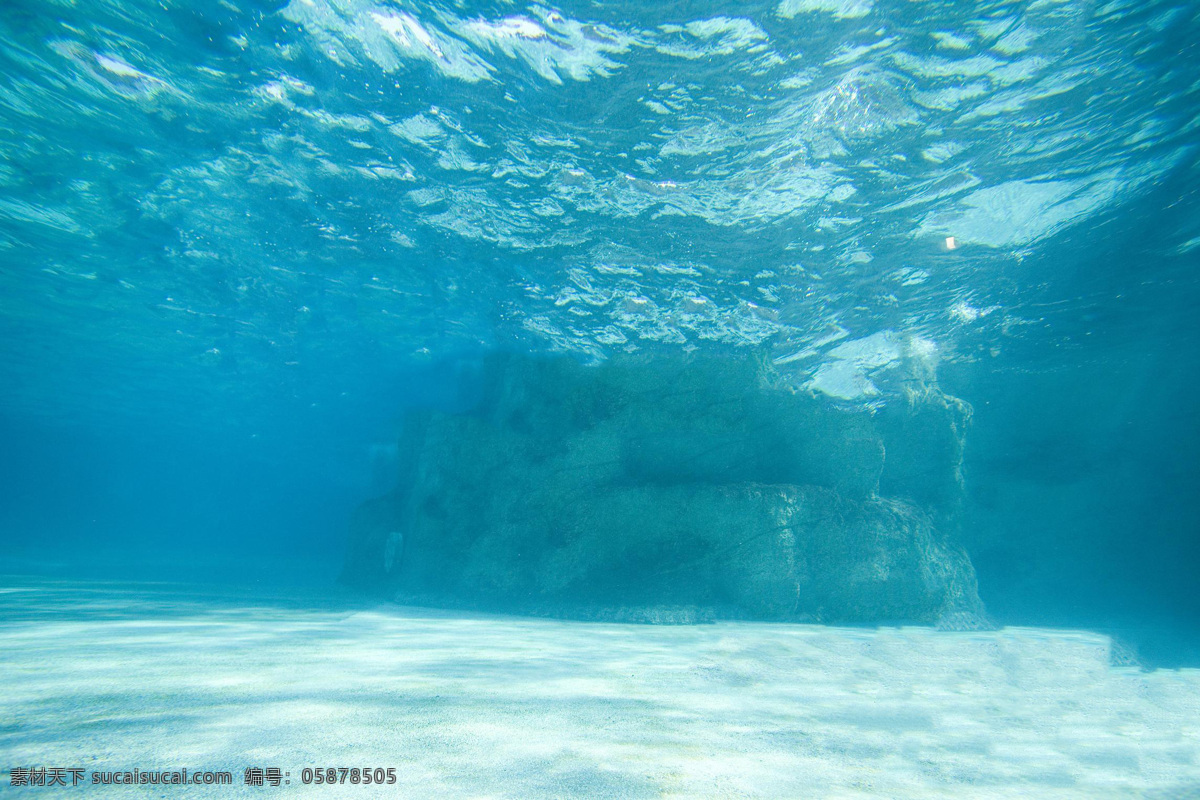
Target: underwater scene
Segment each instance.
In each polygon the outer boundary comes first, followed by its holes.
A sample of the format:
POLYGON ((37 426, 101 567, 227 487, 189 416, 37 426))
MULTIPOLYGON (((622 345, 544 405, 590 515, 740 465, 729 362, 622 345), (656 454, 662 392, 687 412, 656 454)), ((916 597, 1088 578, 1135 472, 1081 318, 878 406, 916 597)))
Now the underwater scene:
POLYGON ((1200 3, 1189 0, 546 0, 4 0, 0 5, 0 797, 195 798, 869 798, 1200 799, 1200 3))

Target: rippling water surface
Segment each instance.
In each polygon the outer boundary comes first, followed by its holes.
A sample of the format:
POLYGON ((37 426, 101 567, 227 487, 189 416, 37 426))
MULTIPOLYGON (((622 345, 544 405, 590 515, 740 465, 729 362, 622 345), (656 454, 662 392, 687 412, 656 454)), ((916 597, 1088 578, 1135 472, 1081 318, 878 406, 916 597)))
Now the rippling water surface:
MULTIPOLYGON (((867 374, 897 357, 899 340, 914 336, 941 360, 987 359, 1032 336, 1060 344, 1090 333, 1078 318, 1093 306, 1121 305, 1104 276, 1116 269, 1092 248, 1105 238, 1150 235, 1161 259, 1194 251, 1195 221, 1112 230, 1151 196, 1156 214, 1193 182, 1200 66, 1195 8, 1179 2, 875 2, 863 0, 650 4, 376 3, 353 0, 295 0, 287 4, 93 2, 14 3, 3 12, 0 162, 4 372, 22 379, 21 404, 72 404, 62 381, 77 387, 96 372, 160 388, 269 393, 311 367, 331 369, 342 359, 424 360, 497 346, 567 351, 598 359, 617 351, 765 346, 800 386, 814 379, 834 397, 859 401, 889 390, 867 374)), ((1152 283, 1162 277, 1159 263, 1136 265, 1152 283)))

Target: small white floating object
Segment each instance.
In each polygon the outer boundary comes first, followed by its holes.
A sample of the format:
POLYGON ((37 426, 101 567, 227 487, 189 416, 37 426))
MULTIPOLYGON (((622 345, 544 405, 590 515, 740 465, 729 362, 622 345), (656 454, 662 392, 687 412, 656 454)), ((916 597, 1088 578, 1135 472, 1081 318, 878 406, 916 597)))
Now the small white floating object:
POLYGON ((945 248, 948 250, 955 250, 957 246, 956 238, 952 236, 945 237, 945 248))
POLYGON ((136 79, 148 77, 146 74, 138 70, 131 65, 117 58, 107 56, 99 54, 95 54, 95 58, 99 66, 111 73, 119 77, 127 79, 136 79))

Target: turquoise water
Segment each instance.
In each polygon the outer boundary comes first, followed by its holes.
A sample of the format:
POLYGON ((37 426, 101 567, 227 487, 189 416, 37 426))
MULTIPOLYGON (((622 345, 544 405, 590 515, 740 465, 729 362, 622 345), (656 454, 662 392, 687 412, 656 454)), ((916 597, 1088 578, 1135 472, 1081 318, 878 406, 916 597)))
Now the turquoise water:
MULTIPOLYGON (((1200 783, 1200 370, 1200 9, 1180 0, 957 2, 893 0, 543 4, 380 0, 9 0, 0 5, 0 795, 38 765, 86 770, 227 770, 236 785, 179 795, 332 794, 311 780, 314 767, 399 768, 392 794, 416 797, 1196 797, 1200 783), (245 768, 291 769, 291 790, 247 785, 245 768)), ((90 787, 89 796, 144 796, 143 787, 90 787)))
MULTIPOLYGON (((205 2, 6 2, 0 26, 0 573, 326 588, 340 576, 380 597, 555 616, 670 622, 716 619, 934 623, 970 611, 973 626, 1065 626, 1111 635, 1145 667, 1200 667, 1200 414, 1196 413, 1200 234, 1200 21, 1194 4, 1175 2, 908 2, 900 0, 784 0, 766 3, 411 3, 338 0, 205 2), (694 565, 744 551, 745 538, 694 537, 601 555, 584 533, 550 532, 527 548, 577 547, 580 585, 496 566, 521 548, 501 536, 486 585, 536 586, 547 595, 506 604, 447 578, 395 577, 391 566, 431 564, 411 519, 354 533, 356 508, 383 495, 397 509, 417 469, 454 471, 454 446, 495 459, 493 487, 530 484, 532 463, 444 422, 445 449, 404 450, 417 411, 450 420, 490 418, 507 408, 497 428, 529 441, 581 442, 605 420, 623 469, 603 480, 639 491, 573 520, 648 520, 639 502, 704 526, 729 486, 785 485, 788 504, 911 519, 977 579, 979 605, 941 609, 853 596, 838 607, 741 595, 699 592, 694 565), (620 378, 616 417, 520 407, 580 385, 524 366, 495 379, 495 354, 522 362, 680 374, 686 403, 653 378, 620 378), (774 405, 708 418, 706 408, 766 381, 774 405), (936 396, 939 407, 970 410, 926 429, 912 398, 936 396), (355 573, 355 556, 387 564, 387 580, 355 573), (871 484, 837 472, 877 462, 871 484), (838 449, 860 439, 878 443, 876 456, 838 449), (635 438, 665 456, 628 455, 635 438), (528 394, 496 399, 500 384, 528 394)), ((484 496, 457 494, 460 512, 493 532, 515 522, 484 496)), ((487 561, 440 554, 449 572, 487 561)))

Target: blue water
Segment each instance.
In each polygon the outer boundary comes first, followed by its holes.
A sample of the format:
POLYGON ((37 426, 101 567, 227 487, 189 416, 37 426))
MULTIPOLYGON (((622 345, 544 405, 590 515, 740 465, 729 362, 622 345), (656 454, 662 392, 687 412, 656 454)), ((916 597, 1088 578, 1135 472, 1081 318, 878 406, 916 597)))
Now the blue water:
POLYGON ((591 365, 624 353, 675 359, 688 353, 767 358, 785 382, 837 408, 881 410, 904 395, 888 350, 903 338, 934 365, 941 389, 974 407, 963 467, 966 489, 961 542, 976 567, 981 597, 996 623, 1080 627, 1118 634, 1150 665, 1200 665, 1200 415, 1197 411, 1200 267, 1200 24, 1194 4, 1175 2, 903 2, 899 0, 785 0, 767 3, 398 3, 343 0, 196 3, 5 2, 0 21, 0 572, 254 583, 330 583, 339 572, 351 512, 396 482, 395 442, 407 408, 468 409, 472 375, 488 352, 565 354, 591 365))

